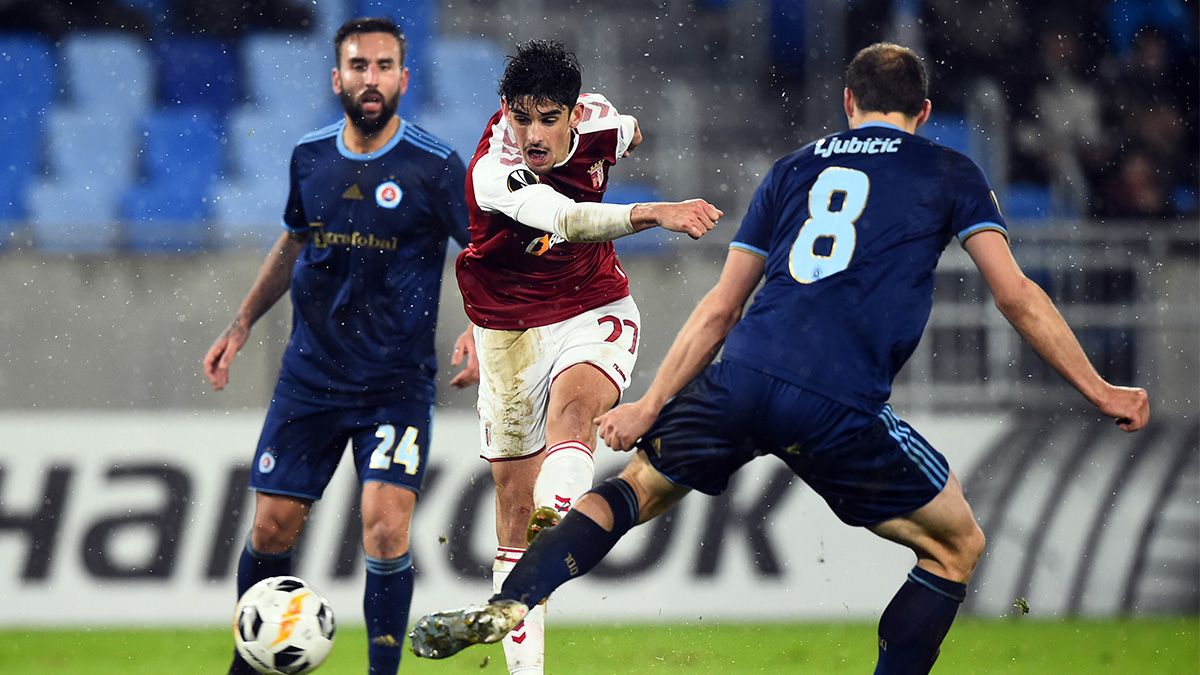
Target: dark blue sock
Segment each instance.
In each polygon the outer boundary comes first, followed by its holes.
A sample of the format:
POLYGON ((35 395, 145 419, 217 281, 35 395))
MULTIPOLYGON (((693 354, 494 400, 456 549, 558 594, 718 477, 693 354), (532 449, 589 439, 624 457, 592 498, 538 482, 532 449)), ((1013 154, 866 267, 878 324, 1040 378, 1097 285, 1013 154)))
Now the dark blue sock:
POLYGON ((384 559, 366 556, 366 579, 363 606, 368 632, 369 648, 369 675, 396 675, 401 661, 402 648, 413 591, 413 573, 410 552, 396 558, 384 559))
POLYGON ((947 633, 965 596, 967 586, 937 576, 919 567, 914 567, 907 580, 884 611, 879 624, 879 655, 875 675, 923 675, 930 671, 939 653, 940 644, 947 633))
MULTIPOLYGON (((293 556, 291 550, 280 553, 264 553, 254 550, 248 537, 240 557, 237 570, 237 593, 239 598, 252 586, 259 581, 276 576, 290 575, 292 571, 292 562, 293 556)), ((240 657, 235 650, 232 663, 229 671, 229 675, 258 675, 256 671, 240 657)))
POLYGON ((605 499, 613 513, 614 527, 608 532, 590 518, 574 510, 570 511, 559 524, 540 533, 510 573, 496 598, 519 600, 532 608, 563 584, 573 578, 585 574, 597 565, 620 539, 638 520, 638 504, 632 488, 620 478, 612 478, 590 491, 605 499))

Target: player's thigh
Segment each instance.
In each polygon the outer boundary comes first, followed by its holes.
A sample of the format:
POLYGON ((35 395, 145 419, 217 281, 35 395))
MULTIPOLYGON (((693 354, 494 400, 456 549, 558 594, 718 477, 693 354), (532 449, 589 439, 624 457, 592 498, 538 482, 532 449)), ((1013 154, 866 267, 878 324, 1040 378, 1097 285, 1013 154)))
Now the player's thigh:
POLYGON ((431 440, 432 405, 427 402, 398 399, 386 404, 355 409, 347 415, 346 424, 351 427, 351 439, 359 480, 365 487, 370 481, 397 486, 419 495, 423 483, 431 440))
POLYGON ((349 436, 344 423, 346 409, 284 396, 277 391, 269 406, 257 447, 249 482, 250 488, 258 492, 312 501, 320 498, 336 468, 349 436))
POLYGON ((727 487, 731 476, 745 464, 757 456, 756 445, 752 438, 759 400, 756 379, 747 377, 745 371, 722 362, 711 365, 687 385, 665 406, 652 426, 637 444, 656 473, 674 485, 713 495, 721 494, 727 487))
MULTIPOLYGON (((877 416, 860 412, 801 390, 792 415, 836 420, 835 427, 822 426, 820 432, 808 438, 798 438, 793 446, 780 447, 787 441, 777 440, 770 451, 784 461, 816 492, 820 494, 837 516, 848 524, 856 526, 874 526, 888 520, 911 514, 931 502, 940 494, 951 476, 947 460, 914 429, 896 417, 888 405, 877 416)), ((783 423, 777 421, 774 426, 779 428, 783 423)))
POLYGON ((631 376, 636 363, 641 322, 640 311, 631 297, 626 297, 546 328, 549 340, 556 352, 551 377, 557 381, 569 369, 577 372, 575 366, 587 364, 611 384, 611 390, 617 395, 612 401, 613 405, 629 385, 631 376))
POLYGON ((508 461, 533 455, 541 451, 545 444, 545 413, 548 405, 551 375, 556 349, 548 341, 545 326, 519 331, 494 330, 476 327, 474 331, 480 371, 477 407, 480 424, 481 456, 489 461, 508 461))
POLYGON ((911 548, 920 560, 932 563, 942 568, 934 571, 944 577, 963 582, 971 575, 983 547, 983 534, 964 495, 958 477, 951 473, 946 485, 934 499, 912 513, 887 520, 870 527, 875 534, 911 548))
POLYGON ((363 543, 368 555, 387 558, 401 555, 409 549, 409 533, 417 495, 410 488, 374 480, 363 483, 361 498, 361 509, 363 525, 363 543))
POLYGON ((620 391, 612 383, 609 377, 589 362, 571 365, 557 375, 552 381, 546 427, 547 446, 565 440, 579 440, 591 446, 595 443, 595 418, 613 407, 618 399, 620 391))

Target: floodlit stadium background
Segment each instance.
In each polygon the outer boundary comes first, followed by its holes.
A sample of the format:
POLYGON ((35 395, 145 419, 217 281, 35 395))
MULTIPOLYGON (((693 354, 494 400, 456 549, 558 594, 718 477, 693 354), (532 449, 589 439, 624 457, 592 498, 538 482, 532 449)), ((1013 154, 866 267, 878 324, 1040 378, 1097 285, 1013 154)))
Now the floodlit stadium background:
MULTIPOLYGON (((894 406, 950 458, 991 542, 964 610, 977 616, 1002 616, 1020 596, 1041 616, 1196 615, 1200 610, 1200 292, 1197 205, 1197 7, 1180 2, 996 3, 984 10, 941 0, 700 0, 576 2, 525 0, 258 2, 256 13, 238 14, 241 3, 127 0, 85 4, 14 2, 0 6, 0 290, 0 626, 223 624, 233 603, 233 569, 249 520, 245 474, 291 320, 285 301, 262 320, 234 366, 232 387, 214 395, 200 376, 199 359, 233 314, 279 226, 290 150, 300 136, 340 115, 328 86, 333 29, 350 15, 386 14, 406 26, 414 81, 401 112, 468 155, 497 101, 493 86, 513 41, 552 35, 574 48, 585 66, 585 83, 640 119, 647 143, 613 171, 612 201, 706 197, 729 214, 715 234, 698 243, 647 233, 618 243, 645 321, 633 397, 639 396, 694 302, 710 287, 755 186, 774 158, 841 126, 841 71, 852 50, 885 37, 911 45, 928 58, 935 115, 926 133, 970 155, 987 170, 1011 226, 1017 258, 1056 301, 1103 375, 1150 389, 1154 418, 1146 432, 1124 436, 1035 359, 995 310, 967 258, 953 243, 938 268, 937 305, 921 346, 897 384, 894 406)), ((628 538, 600 571, 556 595, 555 619, 873 619, 912 565, 909 553, 841 525, 811 493, 766 459, 748 469, 723 499, 690 498, 674 515, 628 538)), ((413 529, 418 585, 413 614, 486 597, 493 540, 489 478, 477 453, 472 394, 448 389, 450 344, 465 322, 452 274, 447 275, 438 337, 443 363, 429 478, 413 529)), ((342 471, 317 510, 302 545, 298 571, 329 595, 343 621, 360 621, 361 560, 351 472, 342 471)), ((600 470, 616 471, 622 458, 607 457, 600 470)))

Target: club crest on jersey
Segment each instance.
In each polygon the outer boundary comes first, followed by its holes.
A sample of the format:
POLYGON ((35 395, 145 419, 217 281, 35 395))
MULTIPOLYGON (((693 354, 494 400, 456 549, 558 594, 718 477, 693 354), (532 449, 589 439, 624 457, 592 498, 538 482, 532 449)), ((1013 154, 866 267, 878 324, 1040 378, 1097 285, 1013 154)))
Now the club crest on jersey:
POLYGON ((274 456, 270 449, 268 448, 260 455, 257 467, 260 474, 267 474, 272 472, 276 465, 276 461, 274 456))
POLYGON ((402 199, 403 192, 399 185, 393 181, 386 181, 378 186, 375 191, 375 196, 377 204, 381 207, 391 209, 396 208, 402 199))
POLYGON ((540 182, 537 176, 531 170, 524 168, 518 168, 510 173, 507 179, 507 186, 510 192, 514 192, 520 189, 540 182))
POLYGON ((593 187, 596 190, 600 190, 604 182, 604 164, 602 160, 598 161, 589 168, 588 173, 590 175, 593 187))

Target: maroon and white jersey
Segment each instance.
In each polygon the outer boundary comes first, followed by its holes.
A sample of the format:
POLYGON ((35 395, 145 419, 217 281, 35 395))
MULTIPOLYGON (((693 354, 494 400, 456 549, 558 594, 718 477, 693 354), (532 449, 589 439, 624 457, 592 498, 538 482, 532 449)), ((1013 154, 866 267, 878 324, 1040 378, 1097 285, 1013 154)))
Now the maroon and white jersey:
POLYGON ((584 106, 583 118, 572 138, 571 154, 548 175, 540 178, 525 165, 508 121, 499 110, 490 119, 468 168, 466 181, 470 242, 457 258, 456 272, 467 315, 475 325, 497 330, 518 330, 555 323, 630 295, 627 277, 619 265, 612 243, 568 243, 558 235, 522 223, 522 212, 531 223, 531 214, 564 202, 563 196, 577 202, 600 202, 607 187, 608 171, 628 148, 635 132, 635 119, 618 113, 604 97, 597 94, 583 94, 579 100, 584 106))

